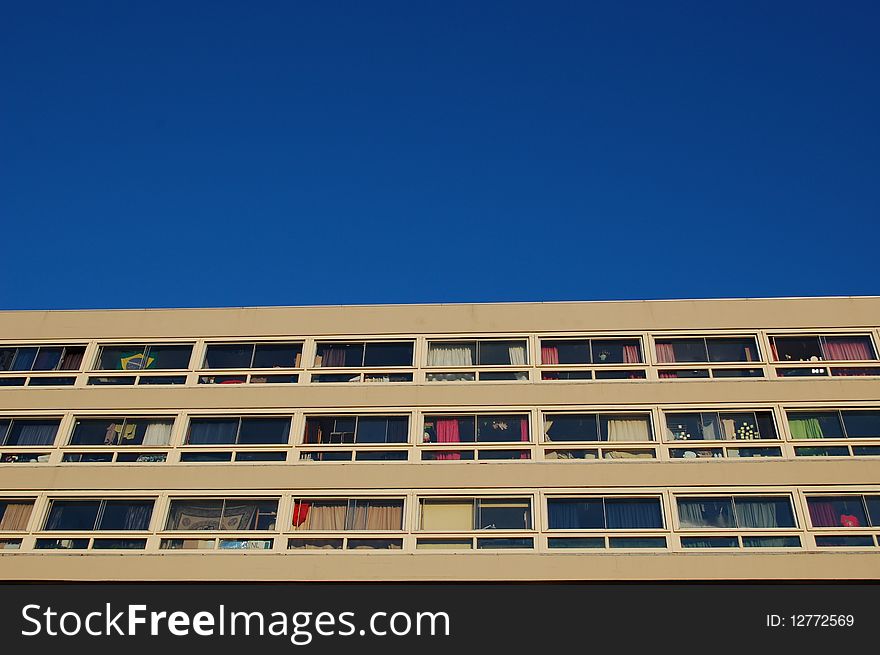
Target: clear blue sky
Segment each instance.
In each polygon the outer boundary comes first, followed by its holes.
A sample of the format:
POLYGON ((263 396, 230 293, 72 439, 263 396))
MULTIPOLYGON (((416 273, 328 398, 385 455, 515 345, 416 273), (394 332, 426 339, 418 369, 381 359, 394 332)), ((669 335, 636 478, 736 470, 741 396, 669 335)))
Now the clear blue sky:
POLYGON ((880 3, 874 2, 411 2, 4 2, 0 29, 0 222, 3 226, 0 307, 13 309, 607 299, 800 295, 880 294, 880 3))

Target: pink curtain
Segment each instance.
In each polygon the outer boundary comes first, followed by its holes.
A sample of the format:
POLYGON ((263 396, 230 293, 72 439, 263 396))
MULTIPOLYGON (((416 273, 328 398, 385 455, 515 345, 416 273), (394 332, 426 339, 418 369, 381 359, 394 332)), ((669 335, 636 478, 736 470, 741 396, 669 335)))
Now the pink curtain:
POLYGON ((836 339, 833 341, 825 341, 823 349, 826 360, 869 360, 873 358, 865 339, 854 339, 850 340, 842 339, 836 339))
POLYGON ((558 352, 558 348, 554 346, 542 346, 541 349, 542 364, 559 364, 558 352))
MULTIPOLYGON (((528 419, 521 419, 520 424, 521 442, 528 442, 529 440, 528 419)), ((520 456, 520 459, 530 459, 530 453, 527 451, 523 451, 520 456)))
POLYGON ((677 376, 678 375, 674 372, 670 371, 660 371, 659 374, 659 378, 662 379, 676 378, 677 376))
POLYGON ((811 521, 814 527, 837 527, 840 523, 838 514, 834 511, 833 504, 829 502, 810 502, 808 505, 811 521))
POLYGON ((437 420, 437 439, 438 443, 443 443, 460 442, 459 424, 457 418, 450 418, 448 419, 441 419, 437 420))
POLYGON ((623 349, 623 359, 624 363, 640 363, 641 359, 638 345, 625 345, 623 349))
POLYGON ((669 343, 655 343, 658 362, 661 363, 675 363, 675 358, 673 344, 669 343))
POLYGON ((771 346, 772 356, 774 361, 780 361, 778 355, 776 346, 775 341, 775 339, 771 339, 771 346))

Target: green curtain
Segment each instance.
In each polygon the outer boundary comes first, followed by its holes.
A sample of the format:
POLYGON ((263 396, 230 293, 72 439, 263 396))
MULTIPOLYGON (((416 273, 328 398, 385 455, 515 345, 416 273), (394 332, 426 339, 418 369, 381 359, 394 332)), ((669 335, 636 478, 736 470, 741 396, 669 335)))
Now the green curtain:
POLYGON ((799 418, 789 420, 789 424, 791 432, 793 438, 798 439, 820 439, 824 437, 820 423, 817 418, 799 418))

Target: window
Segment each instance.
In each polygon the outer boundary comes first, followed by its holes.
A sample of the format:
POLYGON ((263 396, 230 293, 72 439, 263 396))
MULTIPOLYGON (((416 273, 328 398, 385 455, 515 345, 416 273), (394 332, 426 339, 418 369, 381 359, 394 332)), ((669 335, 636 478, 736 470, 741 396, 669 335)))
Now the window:
POLYGON ((195 418, 191 419, 186 443, 192 445, 211 445, 232 444, 249 445, 272 444, 287 444, 289 440, 290 422, 290 417, 218 417, 216 418, 195 418))
POLYGON ((371 498, 343 499, 317 499, 301 498, 294 501, 292 524, 294 529, 300 531, 396 531, 403 529, 403 499, 377 499, 371 498))
POLYGON ((164 446, 169 445, 174 421, 173 418, 112 418, 108 419, 77 419, 74 428, 70 441, 70 445, 128 446, 164 446))
POLYGON ((98 370, 147 370, 188 369, 192 349, 192 345, 108 345, 100 347, 98 357, 98 370))
POLYGON ((0 532, 15 531, 22 531, 26 530, 33 508, 35 502, 31 499, 0 499, 0 532))
POLYGON ((659 338, 655 340, 657 359, 658 363, 719 362, 755 362, 760 360, 757 345, 754 337, 695 337, 691 338, 659 338))
POLYGON ((455 416, 425 416, 423 443, 440 444, 448 444, 464 442, 530 442, 528 415, 518 414, 516 415, 477 415, 455 416))
POLYGON ((208 344, 204 364, 205 369, 282 368, 297 368, 301 365, 302 343, 239 343, 235 344, 208 344))
POLYGON ((744 411, 742 412, 718 412, 666 413, 667 438, 671 440, 740 440, 773 439, 777 438, 771 411, 744 411))
POLYGON ((0 371, 75 371, 81 369, 85 346, 8 346, 0 348, 0 371))
POLYGON ((148 530, 155 500, 52 500, 44 529, 48 531, 83 531, 92 530, 125 531, 148 530))
POLYGON ((860 361, 877 359, 870 336, 864 335, 850 335, 848 336, 799 336, 771 337, 771 344, 775 360, 783 362, 814 361, 860 361))
POLYGON ((794 439, 832 439, 855 438, 880 438, 880 410, 866 410, 797 411, 788 412, 789 428, 794 439))
POLYGON ((429 343, 428 360, 428 366, 435 367, 480 366, 523 366, 528 364, 528 355, 527 342, 523 340, 487 340, 485 341, 465 341, 433 342, 429 343))
POLYGON ((202 499, 180 499, 171 501, 166 530, 183 531, 221 530, 226 531, 266 531, 275 529, 278 503, 277 499, 259 499, 237 498, 217 499, 206 498, 202 499))
POLYGON ((807 502, 811 523, 814 528, 830 528, 834 527, 851 528, 866 527, 871 526, 876 527, 880 526, 880 495, 867 496, 859 495, 848 495, 844 496, 813 496, 807 497, 807 502))
POLYGON ((531 500, 527 498, 510 498, 488 497, 486 498, 426 498, 421 500, 421 518, 420 529, 424 531, 518 530, 528 530, 532 528, 531 511, 531 500))
POLYGON ((659 498, 629 498, 596 497, 592 498, 559 498, 547 499, 549 529, 654 529, 663 527, 663 517, 659 498))
POLYGON ((646 413, 637 414, 544 414, 544 431, 546 440, 554 442, 567 441, 652 441, 650 414, 646 413))
POLYGON ((677 499, 679 521, 682 528, 794 528, 796 525, 790 497, 786 496, 725 496, 723 497, 690 497, 677 499))
POLYGON ((365 342, 343 343, 318 343, 315 366, 324 368, 375 367, 411 367, 413 363, 413 341, 404 342, 365 342))
POLYGON ((611 364, 630 364, 643 362, 639 338, 632 339, 583 339, 541 340, 541 363, 545 365, 568 364, 592 364, 596 365, 611 364))
POLYGON ((57 419, 8 419, 0 418, 0 446, 48 446, 53 444, 61 421, 57 419))
POLYGON ((315 416, 306 418, 304 444, 383 443, 406 443, 408 439, 408 416, 315 416))

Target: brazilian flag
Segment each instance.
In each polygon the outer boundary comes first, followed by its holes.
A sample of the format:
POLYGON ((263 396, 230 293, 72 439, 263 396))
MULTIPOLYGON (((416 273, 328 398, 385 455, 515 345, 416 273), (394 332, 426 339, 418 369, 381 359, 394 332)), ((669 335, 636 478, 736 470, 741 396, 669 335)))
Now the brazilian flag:
POLYGON ((156 358, 148 355, 145 351, 122 353, 119 362, 119 368, 122 370, 139 370, 149 368, 155 363, 156 358))

